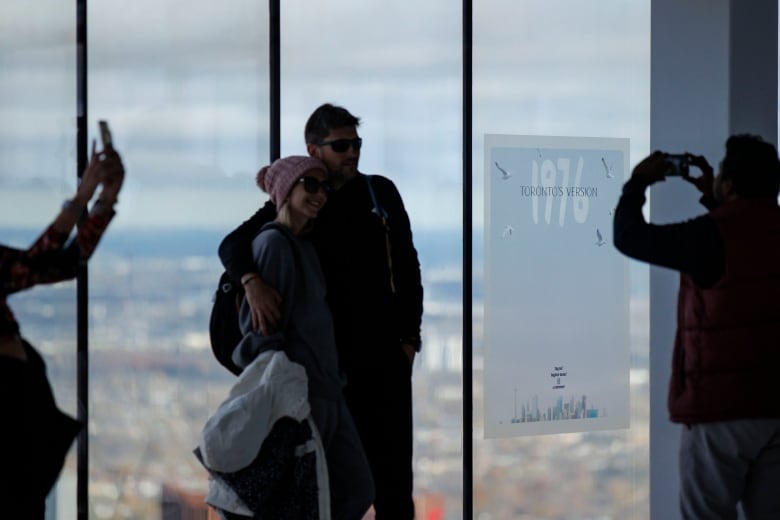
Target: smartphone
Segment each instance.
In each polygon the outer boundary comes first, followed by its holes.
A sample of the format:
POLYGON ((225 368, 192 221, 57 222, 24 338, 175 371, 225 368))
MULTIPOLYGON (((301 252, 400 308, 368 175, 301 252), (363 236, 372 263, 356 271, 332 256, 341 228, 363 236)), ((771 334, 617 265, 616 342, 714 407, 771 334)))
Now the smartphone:
POLYGON ((688 176, 689 172, 689 163, 687 155, 683 154, 666 154, 666 160, 670 163, 671 169, 664 175, 669 176, 688 176))
POLYGON ((102 148, 105 149, 108 147, 112 146, 112 138, 110 130, 107 121, 103 120, 98 121, 98 122, 102 148))

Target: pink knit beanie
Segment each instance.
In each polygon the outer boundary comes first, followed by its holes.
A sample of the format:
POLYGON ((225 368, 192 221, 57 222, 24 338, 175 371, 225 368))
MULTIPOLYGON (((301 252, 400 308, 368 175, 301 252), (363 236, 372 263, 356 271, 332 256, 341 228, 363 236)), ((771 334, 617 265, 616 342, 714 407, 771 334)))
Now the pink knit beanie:
POLYGON ((317 169, 327 172, 325 164, 319 159, 309 156, 289 156, 275 160, 270 166, 265 166, 257 173, 256 180, 258 187, 270 195, 271 200, 278 209, 289 195, 298 179, 310 170, 317 169))

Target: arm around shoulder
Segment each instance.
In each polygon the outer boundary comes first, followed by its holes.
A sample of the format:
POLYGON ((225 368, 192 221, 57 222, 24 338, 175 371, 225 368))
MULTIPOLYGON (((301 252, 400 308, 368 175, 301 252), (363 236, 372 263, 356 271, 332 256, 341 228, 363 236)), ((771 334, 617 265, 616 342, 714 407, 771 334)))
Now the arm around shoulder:
POLYGON ((218 254, 223 265, 230 275, 236 281, 246 281, 244 277, 256 271, 252 253, 252 242, 264 225, 274 219, 276 215, 276 210, 272 203, 268 202, 249 218, 223 238, 218 249, 218 254))

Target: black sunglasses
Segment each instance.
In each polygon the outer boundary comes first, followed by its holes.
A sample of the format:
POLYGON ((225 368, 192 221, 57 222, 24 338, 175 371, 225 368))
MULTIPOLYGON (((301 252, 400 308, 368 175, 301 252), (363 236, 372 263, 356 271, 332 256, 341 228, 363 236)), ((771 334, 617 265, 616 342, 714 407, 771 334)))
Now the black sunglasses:
POLYGON ((331 190, 331 188, 327 181, 320 181, 318 178, 310 176, 303 176, 298 179, 298 182, 302 183, 305 191, 310 194, 317 194, 321 188, 327 195, 331 190))
POLYGON ((330 145, 333 151, 339 153, 343 153, 347 151, 350 146, 356 151, 360 151, 362 144, 362 138, 358 137, 351 139, 346 139, 346 138, 329 141, 323 141, 319 143, 319 146, 323 146, 330 145))

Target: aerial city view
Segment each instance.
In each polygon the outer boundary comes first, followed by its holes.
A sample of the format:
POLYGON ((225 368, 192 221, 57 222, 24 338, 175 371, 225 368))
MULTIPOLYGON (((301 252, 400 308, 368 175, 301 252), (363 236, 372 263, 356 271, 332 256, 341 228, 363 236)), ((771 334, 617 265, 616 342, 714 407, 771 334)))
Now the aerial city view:
MULTIPOLYGON (((90 519, 131 519, 176 518, 176 507, 163 501, 163 490, 201 502, 207 488, 207 474, 192 454, 204 422, 226 395, 234 377, 213 358, 208 341, 208 322, 212 292, 222 271, 215 253, 219 235, 194 231, 165 234, 132 232, 108 238, 90 265, 89 285, 90 369, 90 519)), ((646 304, 639 295, 632 300, 631 428, 624 430, 483 440, 480 343, 481 297, 477 288, 474 303, 474 511, 479 519, 601 519, 648 518, 648 404, 647 355, 646 304)), ((457 234, 417 234, 425 290, 424 347, 414 366, 415 462, 415 495, 418 517, 424 520, 460 520, 463 494, 462 418, 462 346, 460 238, 457 234)), ((75 292, 73 282, 14 296, 10 301, 27 335, 42 348, 60 406, 75 416, 76 361, 75 350, 75 292)), ((519 400, 514 420, 558 420, 595 413, 586 398, 565 396, 540 412, 532 399, 519 400)), ((75 510, 75 444, 62 477, 49 504, 51 518, 70 518, 75 510)), ((29 237, 29 232, 8 232, 21 244, 29 237)), ((480 277, 475 259, 475 278, 480 277)))

